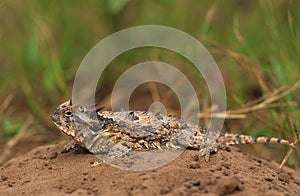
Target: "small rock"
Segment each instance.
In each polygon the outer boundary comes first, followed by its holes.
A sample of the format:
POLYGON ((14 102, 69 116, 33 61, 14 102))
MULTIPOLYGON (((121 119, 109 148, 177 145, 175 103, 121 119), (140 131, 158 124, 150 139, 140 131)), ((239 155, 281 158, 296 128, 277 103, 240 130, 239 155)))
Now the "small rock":
POLYGON ((199 154, 195 155, 192 157, 193 161, 199 161, 199 155, 197 155, 199 154))
POLYGON ((274 178, 269 176, 268 176, 264 178, 266 181, 271 182, 275 179, 274 178))
POLYGON ((225 149, 227 152, 231 152, 231 148, 228 146, 227 145, 225 149))
POLYGON ((217 185, 215 191, 218 195, 222 195, 231 194, 237 191, 239 191, 243 190, 243 186, 242 183, 238 177, 234 176, 235 177, 225 177, 221 179, 217 183, 217 185))
POLYGON ((223 173, 225 176, 230 176, 230 174, 231 174, 229 170, 224 170, 223 173))
POLYGON ((257 168, 254 166, 250 166, 249 169, 254 170, 257 168))
POLYGON ((164 188, 160 190, 160 194, 167 194, 171 192, 172 191, 168 188, 164 188))
POLYGON ((216 168, 217 171, 221 171, 222 170, 222 166, 220 165, 219 164, 216 168))
POLYGON ((197 181, 192 184, 195 186, 200 186, 201 182, 199 181, 197 181))
POLYGON ((189 168, 193 169, 197 169, 201 168, 201 167, 200 163, 191 163, 189 166, 189 168))
POLYGON ((5 181, 9 178, 6 176, 1 176, 1 180, 4 181, 5 181))
POLYGON ((262 160, 260 159, 255 160, 259 163, 262 163, 262 160))
POLYGON ((57 158, 58 154, 59 153, 55 152, 54 153, 50 155, 49 159, 53 159, 57 158))
POLYGON ((227 169, 231 168, 230 167, 230 163, 226 162, 223 162, 222 165, 224 167, 227 169))
POLYGON ((291 175, 286 174, 288 173, 282 172, 278 175, 278 180, 283 181, 281 182, 289 183, 291 177, 289 176, 291 175))

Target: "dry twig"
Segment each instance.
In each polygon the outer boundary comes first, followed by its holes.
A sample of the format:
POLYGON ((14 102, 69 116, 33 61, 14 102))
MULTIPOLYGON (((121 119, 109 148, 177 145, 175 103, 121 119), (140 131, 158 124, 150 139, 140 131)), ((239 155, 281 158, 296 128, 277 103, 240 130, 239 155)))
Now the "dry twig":
POLYGON ((4 113, 3 112, 9 105, 12 101, 15 96, 15 94, 13 93, 9 93, 3 102, 0 106, 0 113, 4 113))
POLYGON ((26 121, 23 126, 15 136, 11 139, 8 142, 4 147, 2 152, 0 156, 0 165, 4 163, 11 155, 13 147, 22 139, 28 135, 29 128, 33 121, 33 117, 30 116, 26 121))
POLYGON ((268 95, 261 97, 256 100, 252 101, 252 105, 250 104, 249 103, 238 109, 232 110, 227 110, 226 112, 216 113, 211 113, 213 114, 207 113, 203 113, 199 114, 200 118, 205 118, 209 117, 214 118, 221 118, 219 117, 227 118, 231 118, 233 117, 242 118, 246 116, 242 116, 248 113, 253 112, 260 110, 267 109, 271 107, 293 106, 295 106, 295 102, 286 103, 283 105, 278 104, 274 104, 274 101, 275 102, 290 94, 300 87, 300 80, 298 80, 292 87, 288 88, 280 88, 274 91, 268 95))
MULTIPOLYGON (((291 118, 289 118, 290 123, 293 128, 294 132, 295 132, 296 138, 294 142, 294 143, 296 147, 300 139, 299 137, 299 133, 297 131, 295 124, 291 118)), ((288 159, 293 151, 294 151, 294 148, 290 148, 283 159, 279 167, 281 169, 285 164, 288 159)))

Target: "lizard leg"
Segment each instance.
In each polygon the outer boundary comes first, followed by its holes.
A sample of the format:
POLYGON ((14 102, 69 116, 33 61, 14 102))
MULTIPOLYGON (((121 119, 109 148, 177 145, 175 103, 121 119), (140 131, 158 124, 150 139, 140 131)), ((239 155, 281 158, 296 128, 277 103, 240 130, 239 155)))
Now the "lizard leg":
POLYGON ((122 158, 124 158, 124 156, 129 154, 129 150, 124 147, 123 147, 120 145, 116 145, 112 147, 107 151, 109 152, 103 153, 104 152, 98 154, 94 154, 99 160, 91 164, 92 167, 94 167, 106 162, 111 164, 111 163, 115 164, 119 164, 119 161, 122 161, 122 158), (118 162, 115 162, 116 161, 118 162))
POLYGON ((69 141, 64 147, 64 150, 63 148, 62 153, 66 153, 78 148, 80 146, 78 144, 73 141, 69 141))
POLYGON ((204 156, 205 157, 205 161, 208 162, 209 162, 209 160, 211 153, 213 153, 217 152, 218 148, 216 144, 210 145, 212 144, 205 146, 203 146, 199 151, 199 156, 202 157, 204 156))
POLYGON ((216 142, 220 134, 221 130, 210 130, 212 131, 207 131, 200 146, 199 156, 205 156, 205 161, 208 162, 209 162, 210 154, 216 152, 217 152, 218 148, 218 144, 217 146, 216 142))
POLYGON ((118 145, 118 144, 114 146, 110 149, 109 150, 108 155, 107 153, 108 158, 112 159, 117 158, 121 158, 128 154, 130 151, 127 147, 120 145, 118 145))

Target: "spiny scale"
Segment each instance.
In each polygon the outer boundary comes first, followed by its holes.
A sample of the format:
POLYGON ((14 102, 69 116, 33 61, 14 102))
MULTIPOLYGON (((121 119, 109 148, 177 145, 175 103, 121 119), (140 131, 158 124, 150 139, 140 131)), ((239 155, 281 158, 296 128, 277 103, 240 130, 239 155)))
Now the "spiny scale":
POLYGON ((59 129, 59 130, 70 138, 71 144, 66 145, 66 151, 77 145, 84 147, 92 153, 107 153, 113 150, 117 151, 121 154, 127 153, 133 150, 166 149, 183 149, 187 147, 199 149, 201 154, 205 156, 208 162, 210 153, 216 151, 222 145, 250 144, 259 143, 275 143, 284 144, 295 148, 295 144, 286 140, 277 138, 255 137, 245 135, 231 134, 226 133, 220 135, 215 143, 207 146, 207 149, 200 149, 200 147, 205 137, 207 130, 194 124, 186 122, 183 120, 173 116, 167 116, 162 114, 142 111, 126 111, 122 112, 100 111, 102 108, 93 107, 89 106, 85 107, 77 105, 72 105, 71 101, 67 101, 57 107, 50 117, 53 122, 59 129))

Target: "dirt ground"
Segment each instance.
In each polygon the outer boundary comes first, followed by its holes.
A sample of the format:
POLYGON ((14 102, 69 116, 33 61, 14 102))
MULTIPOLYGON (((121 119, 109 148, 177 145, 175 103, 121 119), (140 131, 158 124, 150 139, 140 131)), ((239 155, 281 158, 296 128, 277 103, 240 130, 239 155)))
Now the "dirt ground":
POLYGON ((61 143, 56 145, 50 145, 38 147, 23 155, 12 159, 5 164, 0 169, 0 195, 225 195, 229 194, 234 195, 300 195, 300 175, 287 167, 280 171, 277 164, 241 153, 238 149, 233 147, 225 150, 220 150, 217 154, 213 154, 209 163, 205 163, 203 159, 198 159, 197 150, 187 150, 176 159, 165 166, 153 170, 136 172, 118 169, 105 163, 101 163, 97 165, 93 165, 98 159, 93 155, 86 153, 77 153, 73 152, 65 153, 61 152, 65 143, 61 143))

